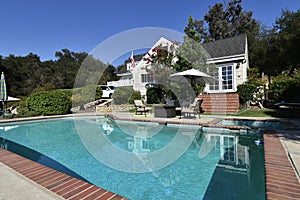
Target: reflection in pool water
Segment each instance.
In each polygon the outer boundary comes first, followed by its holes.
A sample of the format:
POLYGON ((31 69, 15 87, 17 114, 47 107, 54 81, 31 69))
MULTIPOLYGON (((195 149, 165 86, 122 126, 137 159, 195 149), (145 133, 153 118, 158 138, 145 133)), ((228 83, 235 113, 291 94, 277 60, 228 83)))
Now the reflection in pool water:
POLYGON ((252 128, 256 128, 271 129, 281 129, 285 128, 285 127, 282 122, 278 121, 273 121, 265 120, 267 121, 259 120, 233 120, 225 119, 227 120, 223 120, 219 123, 222 125, 237 126, 244 126, 252 128))
MULTIPOLYGON (((1 145, 7 140, 15 142, 37 151, 57 161, 86 179, 93 184, 131 199, 252 199, 265 199, 263 154, 263 147, 253 144, 257 137, 242 136, 236 133, 215 133, 205 132, 190 126, 166 126, 153 123, 143 123, 123 122, 120 126, 113 121, 103 118, 91 118, 48 120, 31 123, 17 123, 0 125, 2 127, 16 125, 18 126, 9 130, 0 129, 0 136, 4 138, 1 145), (119 171, 105 165, 93 157, 84 145, 74 124, 79 122, 91 142, 98 142, 99 134, 104 133, 107 129, 103 128, 106 122, 114 128, 109 134, 103 134, 110 143, 102 143, 95 149, 102 151, 110 147, 101 145, 113 145, 118 148, 134 155, 148 167, 154 166, 149 172, 141 173, 130 173, 119 171), (152 153, 158 153, 173 143, 178 132, 182 139, 191 138, 191 143, 182 155, 171 164, 159 169, 154 168, 158 164, 153 162, 152 153), (98 128, 99 132, 89 132, 98 128), (136 131, 136 135, 129 131, 136 131)), ((119 157, 108 153, 107 157, 114 159, 119 157)), ((132 160, 133 167, 136 160, 132 160)), ((167 159, 164 155, 161 160, 167 159)))

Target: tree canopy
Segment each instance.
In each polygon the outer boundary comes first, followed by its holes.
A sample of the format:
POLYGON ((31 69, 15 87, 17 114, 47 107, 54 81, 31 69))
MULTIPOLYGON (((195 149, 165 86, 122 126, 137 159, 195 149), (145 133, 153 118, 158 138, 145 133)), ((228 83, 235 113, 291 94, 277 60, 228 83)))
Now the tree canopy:
POLYGON ((262 72, 270 76, 275 76, 286 72, 290 75, 294 73, 300 66, 300 57, 299 59, 300 52, 299 48, 300 42, 300 10, 294 12, 287 10, 283 10, 281 15, 276 21, 273 27, 269 28, 263 27, 259 35, 256 39, 253 46, 256 46, 251 53, 250 51, 250 58, 253 64, 252 67, 256 67, 262 72))
POLYGON ((232 0, 226 4, 218 3, 213 6, 209 8, 208 14, 205 14, 204 19, 194 20, 190 15, 187 26, 184 29, 185 33, 190 37, 200 42, 206 42, 233 37, 243 33, 248 33, 256 29, 259 23, 256 20, 252 18, 252 11, 244 11, 241 4, 242 0, 232 0))
MULTIPOLYGON (((54 53, 57 60, 53 60, 41 61, 38 55, 30 53, 26 56, 20 56, 10 55, 6 57, 0 56, 0 70, 5 73, 5 75, 8 93, 11 96, 27 96, 35 90, 52 89, 70 89, 74 87, 74 82, 78 72, 83 63, 89 63, 94 66, 99 66, 99 68, 105 70, 99 81, 102 84, 106 84, 106 80, 112 80, 116 79, 115 70, 113 66, 104 64, 100 61, 96 59, 84 52, 78 53, 63 48, 62 50, 54 53)), ((89 79, 86 75, 84 79, 89 79)), ((86 73, 91 75, 92 72, 86 73)), ((88 71, 92 69, 87 68, 88 71)))

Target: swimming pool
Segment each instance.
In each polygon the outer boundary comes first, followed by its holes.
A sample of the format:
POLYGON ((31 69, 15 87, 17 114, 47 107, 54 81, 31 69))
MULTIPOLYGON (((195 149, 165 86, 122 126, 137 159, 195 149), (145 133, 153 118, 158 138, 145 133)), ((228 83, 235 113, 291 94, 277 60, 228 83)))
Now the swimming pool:
POLYGON ((128 121, 116 121, 100 117, 88 117, 84 118, 68 118, 30 122, 8 123, 0 125, 0 136, 5 139, 0 146, 5 146, 5 140, 12 141, 37 151, 57 161, 93 184, 131 199, 265 199, 265 187, 263 157, 263 147, 254 143, 257 137, 242 136, 235 133, 215 133, 203 132, 197 126, 177 125, 167 126, 154 123, 136 123, 128 121), (132 156, 122 158, 125 154, 132 156), (105 152, 105 158, 101 157, 105 152), (113 151, 121 154, 116 155, 113 151), (102 140, 106 140, 105 144, 102 140))

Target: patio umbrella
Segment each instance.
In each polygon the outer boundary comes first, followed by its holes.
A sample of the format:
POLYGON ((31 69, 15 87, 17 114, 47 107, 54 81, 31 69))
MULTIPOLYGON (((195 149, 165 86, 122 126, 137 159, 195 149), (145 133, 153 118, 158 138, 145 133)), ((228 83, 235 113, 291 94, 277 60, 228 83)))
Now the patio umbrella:
POLYGON ((13 97, 9 96, 8 95, 6 102, 16 101, 20 101, 20 99, 18 98, 13 97))
POLYGON ((0 99, 2 102, 2 111, 4 107, 4 101, 6 101, 8 97, 7 98, 7 93, 5 79, 3 71, 0 78, 0 99))
POLYGON ((201 84, 208 83, 212 83, 210 84, 217 82, 218 80, 205 73, 195 69, 190 69, 188 70, 187 70, 173 74, 170 76, 170 80, 172 80, 176 82, 186 82, 187 80, 191 82, 192 85, 194 85, 197 83, 201 84))

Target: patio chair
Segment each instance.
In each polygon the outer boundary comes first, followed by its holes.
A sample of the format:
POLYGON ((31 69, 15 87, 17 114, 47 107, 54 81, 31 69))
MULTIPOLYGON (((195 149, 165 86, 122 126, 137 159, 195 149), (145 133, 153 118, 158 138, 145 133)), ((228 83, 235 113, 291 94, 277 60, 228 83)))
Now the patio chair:
POLYGON ((136 108, 136 114, 135 112, 136 116, 138 113, 143 114, 144 112, 146 118, 146 113, 151 111, 151 107, 146 107, 146 105, 141 101, 143 100, 134 100, 134 104, 136 108))
POLYGON ((187 117, 191 117, 192 114, 194 118, 196 118, 196 114, 198 114, 200 120, 200 114, 202 113, 202 109, 201 106, 203 102, 203 99, 196 97, 194 101, 192 102, 194 103, 192 103, 186 107, 182 107, 181 110, 182 115, 187 117))

